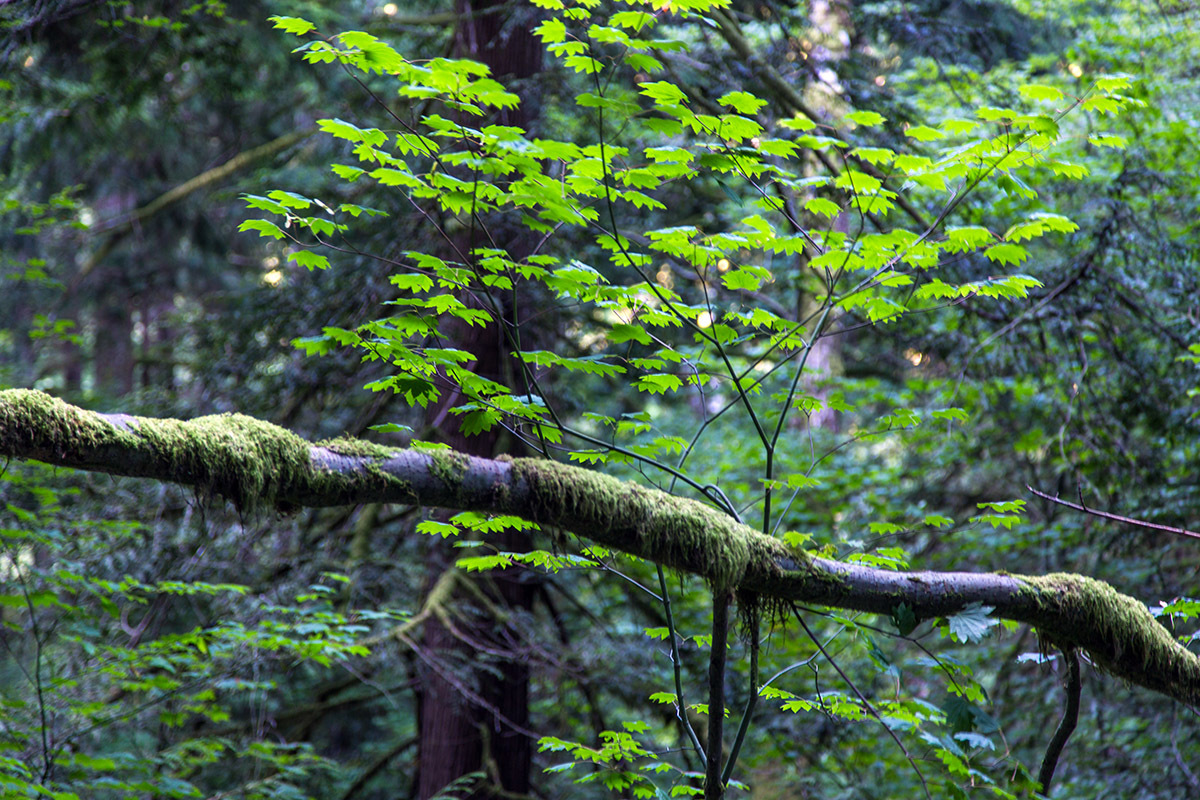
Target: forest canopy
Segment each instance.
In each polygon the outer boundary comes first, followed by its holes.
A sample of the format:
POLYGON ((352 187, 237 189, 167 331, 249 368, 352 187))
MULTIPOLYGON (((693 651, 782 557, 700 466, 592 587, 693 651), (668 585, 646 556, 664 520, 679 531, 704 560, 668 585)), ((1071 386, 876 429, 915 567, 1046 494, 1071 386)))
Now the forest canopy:
POLYGON ((730 0, 432 3, 151 4, 54 1, 1 7, 0 260, 8 287, 0 316, 0 566, 5 662, 0 671, 0 780, 11 797, 948 797, 1188 796, 1200 790, 1196 441, 1197 279, 1196 12, 1185 5, 1070 2, 738 3, 730 0))

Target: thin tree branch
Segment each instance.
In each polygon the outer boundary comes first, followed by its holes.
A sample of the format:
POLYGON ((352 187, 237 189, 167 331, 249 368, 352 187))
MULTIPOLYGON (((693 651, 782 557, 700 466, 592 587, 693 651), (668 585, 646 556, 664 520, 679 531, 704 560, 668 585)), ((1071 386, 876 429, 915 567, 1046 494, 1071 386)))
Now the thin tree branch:
POLYGON ((132 231, 141 223, 165 209, 182 201, 195 192, 219 182, 256 162, 271 156, 298 143, 317 131, 315 127, 289 133, 256 147, 238 154, 222 164, 207 170, 161 194, 146 204, 122 216, 102 221, 92 228, 91 232, 108 237, 87 260, 75 278, 76 283, 86 277, 108 254, 119 240, 132 231))
POLYGON ((759 696, 759 641, 761 621, 761 614, 756 607, 749 622, 748 643, 750 650, 750 666, 748 678, 749 695, 743 713, 742 718, 722 774, 721 783, 726 786, 732 778, 732 774, 748 731, 759 696))
MULTIPOLYGON (((744 62, 754 68, 763 80, 788 106, 815 121, 819 119, 819 115, 805 103, 799 92, 772 66, 764 61, 745 37, 738 23, 723 10, 713 9, 710 14, 717 22, 717 30, 744 62)), ((894 202, 921 228, 929 227, 923 216, 902 194, 898 194, 894 202)), ((816 155, 833 175, 841 174, 832 159, 821 150, 814 150, 816 155)), ((865 172, 881 179, 886 177, 871 164, 864 162, 862 166, 865 172)))
POLYGON ((858 687, 840 667, 824 647, 811 629, 806 625, 798 608, 793 607, 793 613, 808 636, 823 656, 855 694, 871 716, 875 718, 897 745, 913 769, 920 781, 926 798, 932 800, 927 781, 925 777, 914 759, 898 736, 886 722, 858 687))
POLYGON ((1080 666, 1077 651, 1065 648, 1062 652, 1067 671, 1066 680, 1067 697, 1063 716, 1048 746, 1039 771, 1039 779, 1042 795, 1049 796, 1051 783, 1060 757, 1070 737, 1076 728, 1080 706, 1081 688, 1080 666))
POLYGON ((669 591, 662 565, 657 565, 657 572, 661 593, 661 598, 666 618, 671 649, 671 655, 676 693, 676 714, 698 755, 701 763, 707 769, 707 758, 705 750, 687 716, 682 683, 682 666, 669 591))
POLYGON ((341 796, 341 800, 350 800, 358 794, 372 778, 384 769, 390 761, 417 743, 417 737, 412 737, 398 742, 391 748, 380 756, 360 774, 341 796))
POLYGON ((1027 485, 1027 489, 1035 495, 1053 503, 1108 520, 1191 538, 1200 539, 1200 533, 1179 527, 1169 526, 1107 512, 1087 507, 1080 497, 1081 503, 1077 504, 1066 501, 1056 496, 1051 496, 1027 485))

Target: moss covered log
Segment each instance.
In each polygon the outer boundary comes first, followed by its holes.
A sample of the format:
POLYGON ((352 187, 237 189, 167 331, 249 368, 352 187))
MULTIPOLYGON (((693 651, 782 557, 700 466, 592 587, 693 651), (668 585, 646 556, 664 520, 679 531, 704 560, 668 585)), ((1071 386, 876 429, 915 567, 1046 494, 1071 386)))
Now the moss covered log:
POLYGON ((208 416, 186 421, 90 412, 33 390, 0 391, 0 456, 182 484, 228 498, 240 506, 270 505, 284 508, 386 502, 514 514, 568 530, 604 546, 701 576, 718 589, 757 595, 770 604, 794 601, 885 614, 904 602, 921 619, 950 615, 977 601, 995 608, 994 615, 1035 625, 1048 644, 1085 650, 1096 665, 1119 677, 1187 703, 1200 703, 1200 659, 1182 647, 1139 601, 1086 576, 1063 574, 1029 577, 981 573, 892 572, 812 557, 736 522, 714 508, 592 471, 539 459, 487 460, 452 452, 393 449, 351 440, 311 443, 277 426, 237 414, 208 416))

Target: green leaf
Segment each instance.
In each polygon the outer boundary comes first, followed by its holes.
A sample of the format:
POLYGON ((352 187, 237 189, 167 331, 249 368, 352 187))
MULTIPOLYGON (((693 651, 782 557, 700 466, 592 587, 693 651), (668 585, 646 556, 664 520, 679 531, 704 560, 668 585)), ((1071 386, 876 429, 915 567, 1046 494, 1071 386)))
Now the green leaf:
POLYGON ((1125 149, 1127 146, 1127 141, 1125 137, 1117 134, 1091 134, 1088 138, 1089 142, 1098 147, 1109 147, 1117 149, 1125 149))
POLYGON ((1010 530, 1021 521, 1020 516, 1009 514, 986 514, 975 516, 970 518, 970 522, 975 523, 985 523, 996 529, 1003 528, 1006 530, 1010 530))
POLYGON ((326 257, 309 250, 301 250, 289 254, 286 259, 290 262, 294 262, 311 270, 316 269, 327 269, 330 263, 326 257))
POLYGON ((320 129, 336 137, 350 141, 363 143, 373 147, 379 147, 386 143, 388 136, 378 129, 361 129, 351 123, 338 119, 322 119, 317 121, 320 129))
POLYGON ((268 17, 268 20, 274 23, 274 27, 297 36, 305 34, 315 29, 315 25, 311 22, 298 17, 282 16, 276 15, 268 17))
POLYGON ((1098 90, 1104 92, 1109 92, 1131 88, 1134 79, 1131 76, 1123 74, 1114 74, 1097 78, 1095 85, 1098 90))
POLYGON ((383 423, 375 425, 368 426, 368 430, 385 433, 410 433, 414 431, 410 426, 394 423, 383 423))
POLYGON ((904 603, 901 603, 893 609, 891 616, 893 625, 897 628, 901 636, 907 636, 916 628, 919 623, 918 619, 908 605, 904 603))
POLYGON ((863 127, 873 127, 882 124, 887 119, 875 111, 863 111, 855 111, 848 113, 844 116, 845 120, 863 127))
POLYGON ((673 83, 664 81, 646 82, 640 83, 641 93, 654 101, 656 105, 669 106, 674 106, 682 103, 686 103, 687 99, 683 91, 673 83))
POLYGON ((610 17, 609 22, 612 25, 632 30, 638 32, 643 28, 654 27, 657 21, 655 16, 645 11, 620 11, 615 13, 610 17))
POLYGON ((1056 102, 1062 100, 1064 96, 1063 91, 1057 87, 1033 84, 1019 86, 1018 90, 1021 96, 1027 100, 1041 102, 1056 102))
POLYGON ((786 120, 782 120, 777 123, 779 127, 790 130, 797 130, 802 132, 806 132, 812 130, 816 127, 816 123, 801 113, 797 113, 794 117, 786 120))
POLYGON ((968 413, 964 410, 960 408, 945 408, 947 409, 935 410, 930 414, 931 418, 949 420, 961 423, 965 423, 969 417, 968 413))
POLYGON ((904 132, 906 136, 922 142, 935 140, 944 138, 946 134, 935 128, 923 125, 917 125, 907 128, 904 132))
POLYGON ((281 190, 271 190, 267 196, 271 199, 278 203, 283 207, 289 209, 305 210, 312 206, 314 200, 295 193, 281 190))
POLYGON ((895 156, 895 152, 887 148, 873 147, 859 147, 851 151, 850 155, 855 156, 862 160, 877 166, 883 164, 891 163, 895 156))
POLYGON ((564 59, 565 66, 569 67, 578 73, 590 74, 594 74, 602 71, 603 67, 601 62, 589 56, 581 55, 571 55, 564 59))
POLYGON ((722 280, 725 286, 732 290, 744 289, 745 290, 756 291, 765 283, 771 281, 773 277, 770 271, 760 266, 746 265, 730 271, 722 276, 722 280))
POLYGON ((977 507, 983 509, 989 509, 1000 512, 1019 512, 1023 511, 1026 505, 1026 501, 1021 499, 1015 499, 1003 501, 986 501, 977 503, 977 507))
POLYGON ((114 759, 105 757, 95 757, 82 753, 76 753, 71 756, 71 760, 74 765, 88 769, 99 771, 111 771, 117 769, 117 763, 114 759))
POLYGON ((1105 115, 1115 115, 1125 108, 1125 101, 1105 96, 1094 95, 1084 100, 1080 105, 1081 109, 1086 110, 1095 111, 1105 115))
POLYGON ((998 243, 984 251, 985 256, 992 262, 1007 265, 1017 265, 1028 259, 1028 251, 1020 245, 1009 243, 998 243))
POLYGON ((804 206, 807 211, 830 218, 837 216, 841 211, 840 206, 832 201, 825 198, 816 197, 807 201, 804 206))
POLYGON ((396 274, 389 277, 389 282, 401 290, 419 293, 432 289, 434 285, 433 279, 427 275, 419 273, 396 274))
POLYGON ((456 561, 454 566, 467 572, 480 572, 497 569, 504 570, 513 564, 513 556, 506 554, 492 554, 494 555, 461 558, 456 561))
POLYGON ((873 194, 882 187, 882 182, 873 176, 855 169, 845 169, 837 178, 834 185, 838 188, 845 189, 856 193, 873 194))
POLYGON ((247 220, 242 222, 238 228, 238 232, 252 231, 258 231, 260 236, 278 240, 284 239, 286 235, 282 229, 277 225, 267 220, 247 220))
POLYGON ((946 715, 946 720, 952 730, 958 733, 972 730, 975 724, 974 707, 970 700, 952 694, 942 708, 946 715))
POLYGON ((634 384, 637 389, 652 394, 663 394, 676 391, 684 385, 682 381, 677 375, 658 373, 639 377, 634 384))
POLYGON ((992 606, 987 606, 979 602, 974 602, 965 607, 962 611, 948 618, 947 623, 951 637, 963 643, 968 643, 982 640, 992 626, 998 624, 999 620, 988 616, 996 609, 992 606))
POLYGON ((613 326, 608 335, 609 340, 616 344, 627 342, 632 340, 644 345, 649 345, 653 343, 653 339, 645 330, 641 325, 618 323, 613 326))
POLYGON ((566 38, 566 25, 561 19, 553 18, 543 22, 533 29, 533 33, 542 39, 543 43, 550 44, 564 41, 566 38))
POLYGON ((460 534, 460 529, 455 525, 434 520, 425 520, 417 523, 416 530, 419 534, 438 535, 443 538, 456 537, 460 534))
POLYGON ((991 122, 1010 122, 1020 116, 1019 112, 1009 108, 985 106, 980 108, 976 111, 976 115, 981 119, 991 122))
POLYGON ((277 201, 268 198, 255 195, 242 195, 248 208, 256 209, 266 211, 270 213, 287 216, 288 212, 286 207, 277 201))
POLYGON ((942 248, 948 252, 955 253, 967 252, 994 241, 996 237, 986 228, 975 226, 951 228, 946 229, 946 241, 942 248))
POLYGON ((717 100, 721 104, 731 107, 740 114, 754 114, 768 103, 767 102, 746 91, 733 91, 723 95, 717 100))

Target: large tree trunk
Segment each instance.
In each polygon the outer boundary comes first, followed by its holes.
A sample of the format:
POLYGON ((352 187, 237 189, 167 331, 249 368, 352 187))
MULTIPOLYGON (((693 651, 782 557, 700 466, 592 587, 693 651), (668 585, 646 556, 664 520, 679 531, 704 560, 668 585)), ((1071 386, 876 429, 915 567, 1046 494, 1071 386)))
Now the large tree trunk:
POLYGON ((99 301, 95 314, 95 351, 93 355, 96 388, 102 395, 112 397, 123 397, 132 392, 134 384, 134 351, 132 333, 133 320, 128 292, 107 292, 99 301))
MULTIPOLYGON (((478 798, 500 797, 502 792, 527 793, 532 752, 530 739, 521 729, 528 729, 528 662, 517 652, 495 664, 496 653, 508 648, 493 613, 462 592, 453 601, 462 608, 458 633, 485 646, 490 654, 477 652, 434 617, 425 625, 423 641, 426 657, 420 696, 418 798, 431 798, 453 781, 472 772, 486 772, 487 778, 470 797, 478 798)), ((502 332, 497 325, 474 327, 458 324, 445 326, 454 347, 476 354, 475 373, 494 380, 504 380, 502 332)), ((496 455, 500 429, 468 438, 458 430, 457 418, 446 411, 462 401, 455 393, 448 393, 431 410, 433 420, 439 420, 440 438, 458 451, 486 457, 496 455)), ((521 582, 518 575, 499 572, 476 578, 495 609, 527 610, 532 606, 534 582, 521 582)), ((445 569, 451 569, 455 554, 437 540, 430 555, 430 587, 445 569)), ((516 550, 528 545, 508 535, 498 538, 495 545, 503 550, 516 550)))
MULTIPOLYGON (((425 669, 419 707, 420 719, 418 797, 426 800, 463 775, 483 771, 488 778, 471 796, 477 798, 501 797, 503 793, 528 793, 533 749, 528 730, 529 663, 519 650, 511 650, 515 637, 506 636, 484 610, 475 607, 472 624, 463 630, 469 638, 486 644, 492 656, 473 651, 435 619, 426 624, 423 643, 430 661, 442 664, 473 664, 484 668, 460 672, 457 677, 477 693, 474 698, 466 696, 462 687, 453 685, 443 673, 429 666, 425 669), (497 660, 496 652, 507 649, 511 656, 497 660)), ((458 0, 457 9, 461 20, 455 34, 458 54, 487 64, 495 77, 523 80, 541 70, 542 47, 527 24, 519 24, 507 13, 495 13, 496 0, 458 0)), ((476 355, 475 373, 504 383, 506 345, 499 323, 480 328, 457 324, 446 332, 455 347, 476 355)), ((440 438, 459 451, 485 457, 497 455, 500 429, 469 438, 458 432, 456 418, 445 411, 460 400, 451 394, 431 410, 431 419, 440 421, 440 438)), ((492 573, 480 579, 481 586, 496 607, 520 612, 531 609, 537 585, 513 571, 492 573)), ((501 113, 498 123, 526 128, 531 117, 530 102, 525 102, 518 108, 501 113)), ((441 547, 431 561, 430 584, 449 566, 454 555, 441 547)), ((494 544, 502 550, 515 551, 527 547, 526 538, 501 533, 494 544)), ((520 257, 525 237, 518 233, 511 237, 510 246, 514 260, 520 257)), ((465 241, 460 248, 465 253, 479 243, 465 241)), ((457 602, 470 603, 470 598, 460 597, 457 602)))

